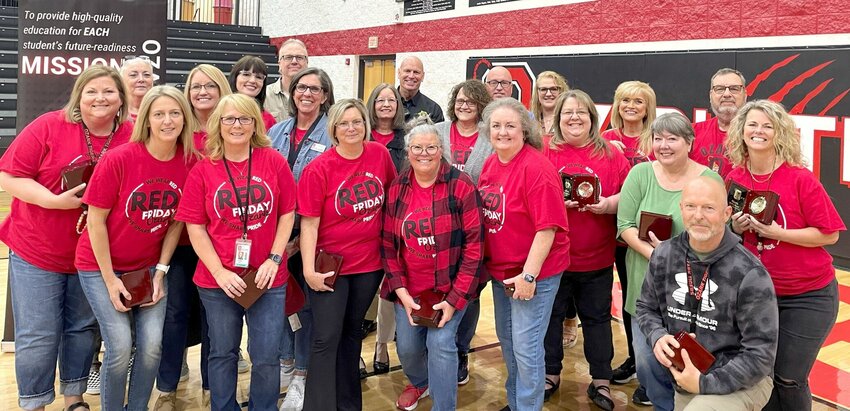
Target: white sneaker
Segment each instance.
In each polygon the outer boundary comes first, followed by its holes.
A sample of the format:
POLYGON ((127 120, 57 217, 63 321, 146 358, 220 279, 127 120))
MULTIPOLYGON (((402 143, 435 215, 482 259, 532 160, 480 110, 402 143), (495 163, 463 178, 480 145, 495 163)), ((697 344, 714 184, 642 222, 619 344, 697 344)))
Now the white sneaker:
POLYGON ((302 411, 304 400, 304 393, 306 378, 305 376, 295 376, 292 380, 283 402, 279 410, 280 411, 302 411))
POLYGON ((166 393, 161 391, 158 397, 153 408, 153 411, 173 411, 177 409, 176 404, 176 392, 172 392, 166 393))
POLYGON ((237 369, 240 374, 250 371, 250 365, 243 355, 242 351, 240 349, 239 351, 237 369))
POLYGON ((101 391, 100 388, 100 378, 99 367, 92 366, 88 379, 86 391, 85 393, 89 395, 99 395, 101 391))
POLYGON ((289 386, 293 378, 293 374, 295 369, 294 363, 288 364, 280 363, 280 390, 282 391, 286 390, 289 386))

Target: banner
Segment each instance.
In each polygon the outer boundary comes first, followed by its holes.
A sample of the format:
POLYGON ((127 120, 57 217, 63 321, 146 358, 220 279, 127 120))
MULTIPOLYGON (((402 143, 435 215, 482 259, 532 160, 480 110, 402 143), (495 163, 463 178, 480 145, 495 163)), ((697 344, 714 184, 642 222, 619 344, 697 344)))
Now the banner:
POLYGON ((45 112, 58 109, 66 104, 77 75, 90 65, 103 64, 119 68, 125 59, 140 56, 147 56, 152 62, 155 79, 165 77, 166 14, 167 10, 166 0, 70 0, 66 1, 44 0, 20 0, 19 8, 17 129, 18 133, 35 118, 45 112))
MULTIPOLYGON (((748 99, 768 99, 782 103, 793 116, 800 131, 802 150, 810 168, 820 179, 846 224, 850 225, 850 208, 841 206, 850 203, 850 144, 843 144, 845 136, 850 137, 850 78, 850 47, 800 48, 613 54, 509 57, 474 57, 467 61, 467 78, 485 79, 492 66, 504 66, 511 72, 514 82, 514 96, 529 106, 537 74, 548 69, 566 76, 570 88, 585 90, 594 99, 601 118, 601 130, 609 128, 613 93, 622 81, 637 80, 649 83, 657 95, 658 115, 672 111, 679 111, 697 123, 712 116, 709 100, 710 77, 720 68, 729 67, 741 71, 747 79, 748 99)), ((842 235, 836 245, 827 248, 839 265, 850 268, 850 236, 842 235)))

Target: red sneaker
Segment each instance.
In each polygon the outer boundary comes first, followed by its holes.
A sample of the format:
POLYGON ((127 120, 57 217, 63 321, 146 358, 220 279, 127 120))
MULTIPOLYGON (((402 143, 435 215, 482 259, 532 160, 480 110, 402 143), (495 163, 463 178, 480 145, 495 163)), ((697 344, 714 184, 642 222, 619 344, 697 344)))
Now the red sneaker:
POLYGON ((428 387, 418 388, 409 383, 406 387, 396 402, 396 407, 401 410, 407 411, 411 411, 417 408, 419 400, 429 396, 429 391, 428 387))

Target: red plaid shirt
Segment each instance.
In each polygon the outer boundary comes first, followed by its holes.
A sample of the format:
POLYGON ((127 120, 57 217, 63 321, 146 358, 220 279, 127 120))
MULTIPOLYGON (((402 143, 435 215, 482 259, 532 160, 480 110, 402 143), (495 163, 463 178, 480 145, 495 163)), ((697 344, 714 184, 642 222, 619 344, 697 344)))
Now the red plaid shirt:
MULTIPOLYGON (((487 280, 483 272, 483 250, 484 234, 482 220, 481 202, 476 189, 469 176, 449 165, 446 161, 442 160, 438 176, 434 186, 433 221, 436 255, 433 282, 429 287, 446 294, 446 300, 458 310, 463 309, 469 300, 477 297, 481 285, 487 280)), ((411 184, 415 184, 412 168, 407 168, 392 183, 389 188, 384 213, 382 254, 386 276, 381 291, 381 297, 390 300, 396 300, 395 290, 406 286, 409 279, 401 250, 405 247, 400 225, 408 211, 412 193, 411 184)))

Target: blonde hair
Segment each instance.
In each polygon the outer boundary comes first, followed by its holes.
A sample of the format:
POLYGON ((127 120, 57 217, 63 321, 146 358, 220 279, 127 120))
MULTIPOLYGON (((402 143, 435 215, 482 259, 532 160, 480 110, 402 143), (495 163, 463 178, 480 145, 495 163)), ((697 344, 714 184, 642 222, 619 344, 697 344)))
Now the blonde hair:
POLYGON ((189 103, 180 91, 176 87, 164 85, 153 87, 145 96, 142 100, 130 140, 134 142, 146 143, 151 139, 150 124, 150 113, 153 103, 161 97, 170 98, 176 102, 180 108, 183 118, 183 125, 178 142, 183 146, 184 154, 184 159, 188 162, 192 157, 199 158, 199 154, 194 146, 193 135, 193 131, 195 128, 195 122, 194 118, 191 114, 191 109, 189 103))
POLYGON ((345 111, 351 108, 355 108, 360 114, 364 122, 365 132, 363 142, 369 139, 371 135, 371 129, 369 116, 363 102, 358 99, 348 98, 339 101, 330 107, 328 114, 327 125, 330 138, 334 146, 338 145, 339 141, 335 135, 335 132, 338 124, 343 116, 345 111))
POLYGON ((561 132, 560 128, 560 124, 562 116, 561 111, 567 99, 572 98, 576 100, 579 105, 583 105, 588 111, 591 122, 588 138, 588 142, 593 145, 592 156, 609 157, 612 153, 607 141, 602 137, 599 128, 599 115, 592 98, 584 91, 575 89, 562 94, 558 98, 555 106, 554 129, 554 133, 550 143, 550 148, 559 149, 562 144, 567 144, 565 138, 561 132))
MULTIPOLYGON (((199 64, 192 69, 187 76, 184 88, 184 95, 187 101, 191 104, 190 90, 192 78, 199 72, 204 74, 219 87, 219 99, 232 94, 232 90, 223 72, 214 66, 207 64, 199 64)), ((196 121, 194 131, 200 131, 202 126, 193 105, 191 112, 196 121)))
POLYGON ((744 130, 748 113, 753 110, 759 110, 767 116, 774 128, 774 145, 777 158, 793 166, 806 166, 805 161, 802 156, 800 140, 794 120, 781 104, 768 100, 755 100, 747 103, 740 109, 730 123, 725 144, 730 161, 736 166, 744 166, 748 160, 749 154, 744 138, 744 130))
POLYGON ((645 99, 646 109, 646 114, 642 122, 642 129, 639 138, 639 146, 640 150, 646 153, 651 152, 652 142, 652 137, 651 126, 656 117, 656 109, 657 99, 654 90, 646 83, 639 81, 627 81, 620 84, 615 91, 613 105, 611 113, 611 123, 613 128, 618 129, 622 132, 624 122, 619 112, 619 110, 622 100, 627 97, 635 98, 642 97, 645 99))
POLYGON ((215 109, 210 116, 208 124, 208 135, 205 147, 207 155, 211 160, 220 160, 224 155, 224 145, 223 138, 221 134, 221 121, 224 111, 233 108, 241 114, 246 115, 252 118, 254 131, 249 143, 252 148, 268 147, 272 144, 266 133, 260 108, 255 99, 249 96, 236 93, 222 97, 215 109))
POLYGON ((90 66, 83 71, 77 78, 73 86, 69 100, 63 108, 66 121, 73 123, 82 123, 83 121, 80 109, 80 103, 84 88, 93 80, 103 77, 110 77, 114 82, 118 91, 121 104, 116 116, 115 127, 121 124, 127 120, 128 114, 126 109, 126 93, 123 79, 117 69, 107 66, 98 64, 90 66))
MULTIPOLYGON (((566 79, 558 73, 553 71, 543 71, 536 78, 535 86, 532 91, 531 106, 531 111, 534 117, 539 122, 541 130, 543 127, 543 119, 542 106, 539 100, 539 93, 536 86, 542 79, 552 79, 560 89, 560 94, 570 90, 566 79)), ((557 124, 553 124, 553 128, 556 128, 557 124)), ((548 132, 550 130, 544 130, 544 132, 548 132)))
POLYGON ((525 143, 526 143, 538 150, 542 150, 542 140, 539 128, 533 125, 527 110, 524 105, 513 97, 506 97, 494 100, 489 104, 485 108, 482 114, 483 124, 479 132, 479 138, 484 138, 490 141, 490 122, 492 114, 498 109, 505 108, 514 111, 519 118, 520 123, 525 143))

